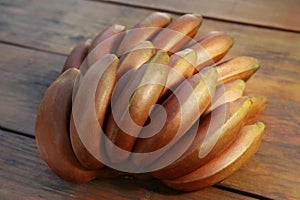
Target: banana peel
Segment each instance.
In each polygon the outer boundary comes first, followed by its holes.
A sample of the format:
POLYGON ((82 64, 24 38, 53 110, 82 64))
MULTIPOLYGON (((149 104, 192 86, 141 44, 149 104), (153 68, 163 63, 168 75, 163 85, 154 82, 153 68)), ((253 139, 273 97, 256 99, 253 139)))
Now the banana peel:
POLYGON ((234 172, 246 162, 247 162, 254 153, 258 150, 265 127, 263 123, 259 122, 253 125, 245 126, 241 131, 240 135, 237 139, 228 149, 205 165, 194 171, 184 176, 171 180, 162 180, 166 185, 171 188, 182 191, 192 191, 201 189, 208 186, 213 185, 221 181, 226 178, 234 172))

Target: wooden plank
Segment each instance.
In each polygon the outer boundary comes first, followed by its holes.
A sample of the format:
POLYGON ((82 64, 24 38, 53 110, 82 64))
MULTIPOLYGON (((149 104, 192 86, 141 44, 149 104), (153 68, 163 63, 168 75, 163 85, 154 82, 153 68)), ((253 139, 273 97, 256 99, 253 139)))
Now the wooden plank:
MULTIPOLYGON (((222 30, 235 36, 236 44, 228 57, 244 54, 256 57, 261 60, 262 67, 249 82, 247 93, 252 94, 266 95, 269 99, 268 107, 261 118, 268 125, 263 144, 270 144, 274 152, 267 151, 264 147, 254 158, 258 162, 249 168, 245 167, 235 173, 235 178, 231 182, 231 177, 223 183, 228 186, 278 199, 282 197, 291 198, 299 197, 297 190, 300 178, 297 172, 298 163, 293 163, 295 158, 299 153, 292 152, 299 147, 299 100, 299 67, 300 39, 298 34, 239 25, 209 20, 205 20, 201 32, 212 30, 222 30), (277 178, 282 176, 280 168, 285 168, 288 172, 280 182, 277 178), (249 181, 249 176, 243 170, 251 171, 251 175, 257 179, 249 181), (283 149, 287 159, 279 159, 275 155, 282 155, 283 149), (257 188, 257 182, 261 183, 261 188, 257 188), (272 188, 277 188, 276 194, 272 188), (269 176, 267 183, 264 179, 269 176), (239 180, 244 182, 239 184, 239 180)), ((65 53, 76 41, 70 40, 68 34, 75 33, 82 36, 78 40, 91 31, 91 35, 95 34, 102 27, 107 23, 121 23, 128 26, 132 25, 147 15, 149 11, 141 9, 135 9, 127 7, 91 2, 73 1, 69 0, 63 1, 62 6, 58 8, 54 5, 34 0, 24 0, 24 10, 18 1, 14 9, 5 7, 0 15, 5 15, 6 24, 7 29, 0 33, 7 36, 5 40, 22 44, 22 42, 31 47, 60 52, 63 48, 65 53), (39 17, 32 15, 30 6, 39 6, 40 12, 36 13, 39 17), (46 28, 40 24, 34 25, 39 21, 34 18, 40 18, 45 24, 49 24, 46 28), (48 40, 40 40, 42 35, 49 35, 48 40), (52 20, 60 20, 57 25, 50 24, 52 20), (16 15, 14 20, 8 20, 12 15, 16 15), (35 32, 25 27, 35 27, 35 32), (100 14, 102 18, 100 23, 97 19, 100 14), (17 23, 19 19, 26 24, 17 23), (98 12, 104 8, 104 14, 98 12), (84 24, 84 29, 77 25, 84 24), (73 25, 68 27, 68 23, 73 25), (57 38, 53 36, 57 34, 57 38)), ((9 118, 9 122, 4 125, 8 128, 12 127, 20 131, 33 134, 34 114, 43 92, 51 81, 55 79, 63 62, 64 57, 48 59, 47 53, 39 62, 38 56, 25 67, 20 63, 25 62, 37 52, 1 44, 1 48, 6 50, 0 53, 2 60, 0 70, 12 75, 0 77, 0 86, 1 94, 10 94, 11 98, 4 98, 4 95, 0 95, 0 105, 4 105, 0 108, 0 123, 4 122, 9 118), (7 112, 19 103, 20 94, 28 99, 21 110, 20 115, 7 112), (32 69, 40 67, 40 80, 36 81, 30 77, 32 69), (21 78, 14 74, 19 70, 20 77, 25 73, 24 81, 28 79, 33 81, 20 85, 14 84, 21 78), (41 91, 34 93, 35 86, 42 87, 41 91), (25 115, 26 123, 22 122, 22 115, 25 115), (51 62, 51 64, 43 64, 43 62, 51 62), (51 69, 52 65, 59 69, 51 69), (22 94, 23 90, 29 94, 22 94), (15 58, 18 62, 12 62, 15 58), (22 54, 27 55, 22 58, 22 54)))
POLYGON ((1 28, 0 37, 2 41, 15 43, 36 48, 65 54, 69 53, 71 49, 75 44, 88 38, 93 37, 102 29, 114 23, 121 23, 130 26, 137 22, 137 19, 141 19, 150 12, 142 9, 136 10, 132 13, 132 9, 124 6, 108 5, 110 4, 76 0, 61 1, 55 0, 50 5, 48 1, 30 0, 18 0, 14 1, 6 0, 2 0, 0 6, 0 26, 1 28), (124 12, 127 17, 124 19, 124 12))
MULTIPOLYGON (((300 164, 300 150, 299 141, 297 146, 286 144, 272 142, 268 142, 264 139, 257 154, 253 157, 240 169, 229 178, 224 180, 221 184, 232 188, 244 190, 255 193, 264 195, 273 199, 300 199, 300 178, 299 174, 300 164)), ((298 142, 299 140, 299 134, 298 136, 298 142)))
POLYGON ((181 193, 169 189, 157 180, 152 180, 144 181, 122 178, 95 180, 86 184, 78 185, 68 183, 55 176, 40 158, 35 146, 34 139, 6 132, 0 130, 0 197, 2 200, 23 199, 118 199, 122 200, 129 199, 201 199, 254 199, 248 197, 211 187, 197 192, 187 193, 181 193))
MULTIPOLYGON (((0 6, 0 25, 3 31, 0 32, 0 36, 1 40, 36 48, 59 53, 67 54, 73 46, 77 43, 95 35, 105 27, 113 23, 119 23, 130 27, 153 11, 142 9, 135 9, 125 6, 120 6, 99 2, 94 2, 78 0, 74 0, 60 1, 51 5, 45 6, 46 1, 30 0, 19 0, 15 1, 3 0, 0 6)), ((243 31, 237 34, 247 36, 249 39, 248 29, 256 30, 253 27, 241 26, 235 24, 218 22, 213 20, 205 20, 206 27, 201 30, 214 29, 220 28, 216 24, 227 28, 230 32, 234 31, 235 27, 243 27, 243 31)), ((266 35, 262 39, 267 39, 271 43, 273 39, 266 35)), ((272 31, 267 31, 268 34, 272 34, 272 31)))
POLYGON ((204 0, 191 1, 173 0, 162 0, 158 1, 146 0, 141 1, 139 0, 97 0, 100 1, 105 1, 146 8, 157 9, 163 11, 183 14, 184 13, 199 13, 209 18, 254 25, 300 32, 300 25, 299 27, 300 16, 299 12, 300 4, 299 0, 289 0, 283 1, 279 0, 267 1, 255 0, 249 1, 229 0, 225 1, 221 0, 208 1, 204 0))
POLYGON ((1 50, 0 55, 2 61, 0 65, 1 72, 0 85, 0 126, 31 135, 34 135, 34 126, 37 108, 45 90, 58 75, 61 69, 65 59, 65 56, 54 55, 48 53, 44 53, 32 50, 28 50, 16 47, 0 44, 1 50))

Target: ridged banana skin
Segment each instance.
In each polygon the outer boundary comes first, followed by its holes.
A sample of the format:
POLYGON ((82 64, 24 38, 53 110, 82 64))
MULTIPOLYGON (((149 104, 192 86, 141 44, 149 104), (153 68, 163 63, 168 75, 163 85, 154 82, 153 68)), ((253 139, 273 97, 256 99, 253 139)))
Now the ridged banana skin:
POLYGON ((69 55, 66 60, 63 68, 61 72, 62 73, 67 70, 71 68, 74 68, 79 69, 84 61, 88 54, 88 50, 89 50, 91 44, 91 40, 87 40, 87 41, 80 43, 76 46, 73 49, 69 55))
POLYGON ((102 42, 107 39, 117 34, 119 34, 125 31, 126 29, 126 27, 122 25, 116 24, 114 24, 106 28, 99 33, 98 34, 91 42, 90 49, 89 47, 89 52, 90 52, 95 48, 102 42))
POLYGON ((79 163, 73 151, 69 137, 69 124, 71 111, 73 86, 76 78, 79 73, 77 69, 73 68, 66 71, 54 82, 51 85, 46 91, 39 107, 36 122, 35 129, 36 143, 41 156, 43 159, 57 176, 67 181, 75 183, 84 183, 96 178, 97 172, 88 170, 79 163))
POLYGON ((185 49, 181 51, 176 53, 171 56, 170 57, 170 68, 167 81, 166 86, 162 92, 160 98, 160 102, 166 100, 169 95, 170 97, 171 91, 175 90, 178 85, 186 78, 188 78, 192 76, 194 72, 197 58, 196 52, 194 50, 190 49, 185 49))
POLYGON ((126 85, 126 87, 120 95, 112 108, 119 112, 117 116, 113 116, 111 112, 108 119, 105 133, 112 143, 127 151, 129 153, 117 153, 112 150, 108 144, 106 144, 107 154, 110 160, 114 163, 118 163, 126 160, 132 150, 136 140, 136 138, 141 129, 148 118, 153 105, 155 105, 165 85, 167 78, 167 67, 164 66, 169 64, 169 58, 168 54, 162 51, 158 51, 153 57, 148 64, 137 70, 133 80, 126 85), (119 127, 113 117, 117 117, 119 122, 120 123, 127 127, 131 135, 128 134, 119 127), (127 122, 132 117, 133 122, 140 127, 132 126, 127 122), (126 102, 127 98, 131 91, 134 91, 128 103, 126 102), (144 84, 146 83, 152 83, 150 84, 144 84), (132 136, 136 134, 136 137, 132 136))
POLYGON ((187 14, 180 17, 176 20, 171 23, 164 29, 159 32, 152 40, 155 47, 162 50, 166 51, 170 54, 172 54, 178 51, 179 50, 188 42, 195 36, 202 22, 202 16, 197 14, 187 14))
MULTIPOLYGON (((186 63, 181 63, 177 66, 175 66, 177 72, 187 78, 191 77, 194 74, 198 72, 205 67, 213 65, 224 57, 234 44, 234 41, 232 37, 222 32, 213 31, 199 36, 194 39, 190 38, 191 41, 180 51, 176 53, 171 56, 171 61, 175 61, 178 62, 178 57, 176 60, 176 54, 178 55, 187 61, 186 63), (197 58, 193 58, 194 55, 197 58), (182 65, 182 67, 179 66, 182 65)), ((170 73, 170 80, 167 81, 171 83, 166 84, 173 87, 177 85, 182 81, 179 76, 175 73, 170 73)), ((167 93, 167 89, 165 89, 163 94, 167 93)), ((178 64, 173 62, 174 65, 178 64)))
POLYGON ((200 39, 200 40, 194 45, 187 47, 196 51, 197 53, 196 71, 200 71, 204 67, 213 65, 224 57, 234 44, 234 40, 230 35, 220 32, 214 32, 207 35, 209 36, 201 38, 200 39))
POLYGON ((246 84, 243 80, 239 79, 237 79, 237 80, 226 83, 217 87, 215 95, 211 106, 205 111, 205 115, 209 113, 213 110, 220 106, 230 102, 232 102, 242 97, 246 88, 246 84))
POLYGON ((259 69, 260 65, 259 61, 256 59, 252 57, 244 56, 240 56, 223 62, 217 65, 216 68, 218 72, 220 77, 219 76, 218 84, 226 83, 234 80, 241 79, 245 81, 246 81, 259 69))
MULTIPOLYGON (((82 82, 75 97, 75 102, 73 106, 81 104, 76 101, 80 99, 84 101, 85 98, 91 98, 92 96, 90 89, 92 84, 96 82, 99 78, 97 72, 100 68, 105 67, 105 70, 96 86, 95 101, 95 110, 97 119, 97 123, 102 127, 104 122, 107 111, 110 105, 111 98, 117 79, 118 58, 114 54, 109 54, 97 61, 97 66, 96 66, 88 71, 83 78, 82 82)), ((73 114, 70 123, 70 136, 73 149, 76 156, 82 165, 89 169, 98 169, 104 166, 97 158, 91 154, 82 142, 78 132, 74 123, 73 114)), ((93 120, 88 120, 91 115, 87 114, 87 117, 82 118, 79 123, 86 125, 84 133, 81 133, 81 137, 85 139, 85 144, 94 149, 101 149, 101 144, 104 144, 101 139, 101 133, 95 133, 91 129, 93 120), (85 122, 81 121, 85 119, 85 122)), ((84 106, 79 114, 85 115, 84 106)))
POLYGON ((185 49, 190 47, 202 41, 207 38, 220 34, 224 33, 223 32, 217 31, 209 31, 211 32, 207 32, 196 36, 183 47, 182 49, 185 49))
POLYGON ((259 122, 253 125, 245 126, 242 130, 238 139, 224 152, 209 162, 205 165, 196 170, 191 173, 176 179, 170 180, 162 180, 167 186, 176 190, 185 191, 192 191, 199 190, 205 187, 213 185, 223 180, 229 176, 233 173, 245 163, 255 154, 259 147, 261 140, 265 127, 263 123, 259 122))
POLYGON ((100 59, 106 55, 109 54, 115 54, 120 43, 125 35, 125 30, 126 30, 125 26, 119 25, 120 24, 115 24, 109 27, 108 27, 102 31, 92 40, 91 45, 89 49, 89 53, 87 57, 87 59, 88 67, 92 67, 94 63, 95 63, 100 59))
POLYGON ((120 58, 120 63, 118 69, 118 75, 119 79, 121 77, 127 72, 133 69, 137 69, 143 64, 147 62, 155 53, 155 48, 151 42, 149 41, 143 41, 133 48, 126 54, 122 55, 120 58))
POLYGON ((137 24, 130 30, 127 31, 125 36, 119 46, 116 55, 121 56, 128 52, 131 49, 135 46, 144 41, 149 40, 159 31, 166 26, 172 21, 172 17, 169 15, 165 13, 158 12, 154 12, 148 16, 143 20, 137 24))
POLYGON ((197 132, 197 133, 192 143, 184 154, 174 162, 168 166, 160 170, 153 172, 153 176, 160 179, 174 179, 187 174, 202 166, 211 160, 216 156, 221 153, 237 138, 240 131, 243 126, 248 113, 250 112, 251 102, 248 97, 244 97, 234 102, 227 103, 214 111, 213 118, 211 114, 203 118, 200 123, 195 125, 186 133, 184 138, 177 143, 167 154, 161 157, 162 160, 169 156, 168 153, 170 154, 186 145, 192 132, 197 132))
POLYGON ((260 113, 264 111, 268 100, 267 101, 267 97, 263 96, 255 96, 250 98, 252 104, 251 107, 250 111, 247 116, 247 119, 245 121, 246 124, 252 124, 256 120, 260 113))
POLYGON ((82 143, 77 131, 72 114, 71 113, 70 126, 70 140, 71 138, 72 147, 76 157, 81 164, 83 166, 88 169, 94 170, 102 168, 105 165, 94 157, 85 147, 83 143, 82 143))
MULTIPOLYGON (((199 74, 194 75, 186 82, 180 85, 176 90, 181 97, 183 102, 179 102, 175 95, 170 96, 162 105, 166 111, 167 115, 167 118, 165 123, 161 130, 156 134, 150 137, 144 138, 139 138, 134 148, 134 152, 139 153, 143 153, 152 152, 160 149, 169 144, 169 142, 173 140, 174 142, 180 139, 187 130, 190 129, 200 116, 205 110, 207 108, 213 97, 215 91, 217 76, 216 70, 214 68, 210 68, 203 75, 199 74)), ((133 161, 137 166, 142 165, 150 164, 159 157, 153 156, 146 160, 142 160, 134 159, 133 161)), ((158 111, 153 113, 153 123, 157 122, 160 117, 160 112, 158 111)), ((152 128, 140 131, 142 135, 145 132, 153 132, 152 128)))

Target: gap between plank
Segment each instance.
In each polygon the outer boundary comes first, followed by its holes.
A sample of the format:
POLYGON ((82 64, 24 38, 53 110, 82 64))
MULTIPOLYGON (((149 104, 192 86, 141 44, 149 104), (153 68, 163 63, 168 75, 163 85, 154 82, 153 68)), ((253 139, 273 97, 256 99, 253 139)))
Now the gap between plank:
POLYGON ((34 136, 30 134, 18 131, 8 128, 1 126, 0 125, 0 130, 12 133, 12 134, 19 135, 30 138, 35 139, 35 136, 34 136))
MULTIPOLYGON (((237 21, 228 19, 223 19, 221 18, 208 16, 202 15, 203 17, 207 19, 212 20, 229 23, 235 23, 235 24, 248 26, 262 28, 279 31, 282 31, 294 33, 300 33, 300 31, 295 30, 286 28, 282 28, 274 26, 261 25, 252 23, 242 22, 237 21)), ((152 8, 147 6, 141 5, 136 5, 128 3, 122 2, 118 2, 103 0, 86 0, 89 1, 98 2, 116 5, 120 5, 133 8, 145 9, 147 10, 156 11, 165 12, 178 15, 185 14, 185 12, 179 11, 175 11, 170 9, 152 8)))
MULTIPOLYGON (((107 3, 105 4, 121 5, 127 7, 129 7, 143 9, 155 11, 167 12, 171 14, 183 14, 183 12, 178 12, 166 9, 153 8, 145 6, 133 5, 127 3, 119 2, 113 2, 105 0, 88 0, 86 1, 98 2, 107 3)), ((208 17, 204 16, 206 18, 212 20, 219 21, 227 23, 233 23, 241 25, 268 29, 278 31, 282 31, 294 33, 300 33, 300 31, 291 30, 282 28, 273 27, 269 26, 257 25, 249 23, 238 22, 229 20, 220 19, 212 17, 208 17)), ((0 43, 4 44, 18 47, 31 50, 38 51, 55 55, 66 56, 70 55, 69 54, 65 53, 62 53, 58 52, 30 46, 12 42, 8 41, 0 40, 0 43)))
POLYGON ((224 186, 217 184, 219 185, 216 185, 212 186, 212 187, 223 190, 225 191, 234 193, 249 197, 262 200, 272 200, 271 198, 265 197, 264 196, 249 192, 237 189, 235 189, 230 187, 224 186))
POLYGON ((20 44, 7 41, 0 40, 0 43, 4 44, 18 47, 31 50, 47 53, 55 55, 64 56, 68 56, 68 54, 61 53, 53 51, 45 50, 47 49, 42 49, 38 48, 25 45, 20 44))

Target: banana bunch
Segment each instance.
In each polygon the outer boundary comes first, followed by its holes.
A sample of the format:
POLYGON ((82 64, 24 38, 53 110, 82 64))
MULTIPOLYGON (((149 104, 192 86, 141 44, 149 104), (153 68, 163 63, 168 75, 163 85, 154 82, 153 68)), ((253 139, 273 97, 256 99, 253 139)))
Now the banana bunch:
POLYGON ((259 69, 259 62, 254 58, 242 56, 219 63, 233 45, 233 38, 222 32, 211 32, 196 36, 203 18, 196 14, 185 14, 174 21, 168 14, 156 12, 150 15, 131 29, 126 31, 123 25, 113 25, 105 29, 94 38, 76 46, 68 57, 61 74, 46 91, 40 105, 37 116, 35 129, 37 146, 42 158, 57 175, 64 180, 76 183, 84 183, 96 178, 123 176, 129 174, 139 178, 138 174, 143 174, 147 177, 159 179, 168 186, 177 190, 192 191, 215 184, 226 178, 246 162, 258 149, 265 127, 262 122, 255 122, 257 115, 263 111, 267 101, 265 97, 253 97, 243 96, 247 80, 259 69))

